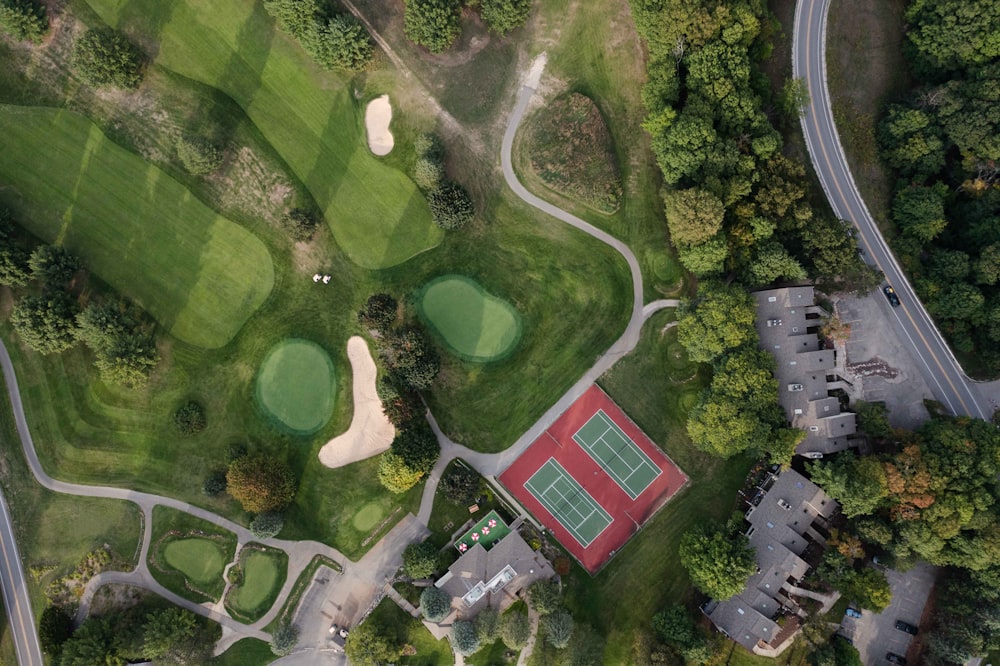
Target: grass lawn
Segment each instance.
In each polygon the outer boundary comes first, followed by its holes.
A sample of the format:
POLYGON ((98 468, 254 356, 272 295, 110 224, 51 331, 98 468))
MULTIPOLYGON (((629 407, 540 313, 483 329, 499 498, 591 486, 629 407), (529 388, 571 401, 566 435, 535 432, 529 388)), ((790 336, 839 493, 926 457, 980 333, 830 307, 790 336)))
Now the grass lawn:
POLYGON ((446 275, 431 281, 422 288, 416 297, 417 307, 422 319, 444 342, 445 346, 461 358, 473 362, 486 362, 500 359, 510 354, 521 337, 522 327, 518 313, 509 303, 485 291, 482 286, 473 280, 459 275, 446 275))
POLYGON ((375 609, 365 622, 372 622, 383 629, 384 634, 390 641, 394 640, 399 645, 408 644, 415 648, 416 654, 409 656, 402 656, 395 662, 401 666, 448 666, 455 663, 448 639, 436 640, 420 621, 412 617, 400 608, 390 599, 385 598, 375 609))
POLYGON ((426 200, 405 173, 372 155, 367 148, 363 127, 363 106, 352 96, 353 88, 348 78, 321 71, 292 39, 274 30, 274 24, 260 3, 243 0, 222 0, 208 4, 192 0, 167 3, 151 0, 123 3, 112 0, 93 0, 88 3, 106 22, 136 35, 143 41, 157 44, 155 64, 224 91, 241 106, 293 172, 304 183, 324 213, 340 246, 354 262, 365 268, 376 269, 394 266, 438 244, 444 233, 432 224, 426 200))
POLYGON ((876 130, 884 106, 909 89, 910 79, 903 53, 904 37, 903 33, 905 0, 883 0, 874 4, 858 0, 844 0, 831 4, 828 21, 827 40, 827 62, 828 82, 836 125, 855 181, 872 215, 884 233, 894 231, 890 216, 891 199, 894 187, 892 172, 879 158, 876 130))
POLYGON ((465 658, 465 663, 469 666, 501 666, 505 664, 516 664, 520 651, 508 649, 501 639, 497 639, 491 643, 482 647, 475 653, 471 656, 465 658))
POLYGON ((250 233, 211 210, 166 173, 107 139, 90 120, 66 110, 0 106, 0 150, 5 155, 0 165, 0 178, 7 185, 1 199, 14 207, 29 230, 47 242, 62 245, 82 258, 84 265, 137 302, 178 338, 201 347, 214 348, 225 346, 270 294, 274 279, 271 258, 264 244, 250 233))
POLYGON ((226 598, 226 608, 236 616, 247 622, 254 622, 262 617, 273 605, 286 579, 288 559, 287 553, 276 549, 263 549, 255 547, 247 547, 240 554, 240 564, 243 570, 243 584, 231 588, 226 598))
POLYGON ((188 514, 157 505, 153 510, 152 542, 149 558, 149 569, 155 579, 170 590, 188 599, 200 603, 207 598, 216 601, 220 598, 225 587, 223 576, 224 567, 235 557, 236 535, 188 514))
POLYGON ((297 434, 310 434, 318 430, 329 421, 334 406, 336 383, 335 368, 327 352, 316 343, 299 339, 290 339, 281 342, 269 351, 258 373, 256 381, 256 396, 263 410, 284 427, 297 434))
POLYGON ((268 643, 259 639, 247 638, 238 641, 222 654, 214 658, 209 662, 209 666, 263 666, 272 662, 278 658, 272 652, 268 643))

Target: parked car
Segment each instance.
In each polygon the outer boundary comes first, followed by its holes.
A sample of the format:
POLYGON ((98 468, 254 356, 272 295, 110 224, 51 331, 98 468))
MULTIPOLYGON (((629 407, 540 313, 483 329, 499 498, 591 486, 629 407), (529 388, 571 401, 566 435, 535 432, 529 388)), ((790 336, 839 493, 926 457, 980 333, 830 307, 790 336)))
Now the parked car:
POLYGON ((907 662, 905 658, 897 654, 890 652, 886 653, 886 660, 891 663, 900 665, 901 666, 905 666, 907 662))
POLYGON ((918 631, 917 627, 913 625, 901 620, 897 620, 895 624, 896 629, 908 633, 912 635, 917 635, 918 631))
POLYGON ((888 285, 883 290, 887 298, 892 306, 896 307, 900 306, 900 301, 895 291, 892 286, 888 285))
POLYGON ((861 612, 853 608, 849 607, 846 610, 846 616, 854 618, 861 618, 862 616, 861 612))

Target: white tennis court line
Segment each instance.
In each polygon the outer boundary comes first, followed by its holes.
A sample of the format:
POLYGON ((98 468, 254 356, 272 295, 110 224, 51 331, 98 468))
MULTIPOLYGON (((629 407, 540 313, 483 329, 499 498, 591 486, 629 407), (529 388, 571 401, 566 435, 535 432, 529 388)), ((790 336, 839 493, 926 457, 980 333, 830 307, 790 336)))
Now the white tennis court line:
POLYGON ((654 482, 664 471, 655 464, 634 440, 626 434, 622 428, 600 408, 596 413, 581 426, 573 436, 574 441, 608 474, 630 498, 634 500, 654 482), (640 466, 634 466, 624 460, 603 437, 612 430, 616 430, 632 449, 640 454, 640 466), (593 447, 599 441, 631 470, 628 476, 623 478, 604 461, 595 454, 593 447), (598 439, 591 443, 587 443, 579 436, 583 429, 587 427, 594 418, 600 418, 606 426, 606 430, 598 439), (627 482, 637 471, 644 468, 655 470, 655 474, 645 486, 636 493, 627 482))
MULTIPOLYGON (((614 518, 566 471, 558 461, 551 457, 523 484, 525 488, 531 492, 554 518, 561 524, 580 545, 586 548, 595 540, 614 522, 614 518), (575 526, 571 526, 559 517, 561 512, 555 511, 555 506, 550 504, 544 493, 540 493, 531 482, 544 468, 553 465, 558 475, 556 479, 549 483, 546 492, 552 488, 559 479, 569 482, 571 487, 579 486, 579 493, 577 497, 581 498, 591 507, 591 513, 585 517, 575 506, 571 507, 583 519, 575 526), (589 521, 594 514, 599 512, 605 523, 604 527, 588 540, 580 534, 579 527, 589 521)), ((565 500, 565 496, 557 489, 556 490, 565 500)))

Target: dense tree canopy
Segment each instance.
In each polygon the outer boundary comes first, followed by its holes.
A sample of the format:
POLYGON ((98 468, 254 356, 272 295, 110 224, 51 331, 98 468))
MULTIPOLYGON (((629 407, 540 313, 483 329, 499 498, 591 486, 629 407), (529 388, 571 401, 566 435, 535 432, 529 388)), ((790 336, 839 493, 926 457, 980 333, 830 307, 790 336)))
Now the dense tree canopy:
POLYGON ((89 84, 99 87, 109 86, 127 89, 137 88, 143 79, 144 53, 122 33, 109 28, 88 30, 75 43, 72 58, 74 68, 81 78, 89 84))
POLYGON ((479 12, 491 31, 503 35, 525 24, 531 9, 531 0, 479 0, 479 12))
POLYGON ((681 308, 678 324, 678 339, 684 346, 691 360, 697 362, 711 362, 726 352, 748 344, 755 345, 758 338, 754 324, 756 311, 751 297, 742 289, 737 286, 726 286, 716 283, 704 282, 699 285, 698 297, 681 308))
POLYGON ((326 69, 341 69, 351 71, 361 71, 368 66, 374 56, 374 45, 370 36, 361 23, 351 15, 333 13, 329 2, 322 0, 264 0, 264 7, 276 20, 280 28, 298 41, 314 60, 326 69))
POLYGON ((37 296, 25 296, 15 306, 10 315, 11 324, 24 343, 39 353, 46 354, 61 353, 75 344, 77 328, 76 321, 77 306, 76 301, 64 292, 48 292, 37 296))
POLYGON ((369 619, 350 631, 345 647, 346 656, 354 666, 382 666, 394 662, 400 655, 400 647, 390 640, 385 631, 369 619))
POLYGON ((688 572, 695 586, 711 598, 719 600, 729 599, 743 590, 749 577, 755 572, 757 567, 755 555, 747 537, 741 533, 732 534, 717 525, 703 525, 684 534, 679 545, 680 561, 688 572))
POLYGON ((49 28, 48 16, 44 5, 37 0, 0 0, 0 28, 18 40, 26 40, 38 43, 42 41, 49 28))
POLYGON ((438 550, 433 544, 426 542, 409 544, 403 551, 403 568, 409 576, 416 579, 426 578, 431 576, 438 567, 438 550))
POLYGON ((461 4, 460 0, 407 0, 405 4, 404 29, 407 37, 415 43, 425 47, 432 53, 440 53, 449 48, 460 33, 460 20, 461 4))
POLYGON ((271 455, 258 454, 239 458, 230 463, 227 474, 227 490, 232 497, 241 503, 245 511, 253 513, 260 513, 282 509, 294 499, 296 488, 294 476, 285 462, 271 455))

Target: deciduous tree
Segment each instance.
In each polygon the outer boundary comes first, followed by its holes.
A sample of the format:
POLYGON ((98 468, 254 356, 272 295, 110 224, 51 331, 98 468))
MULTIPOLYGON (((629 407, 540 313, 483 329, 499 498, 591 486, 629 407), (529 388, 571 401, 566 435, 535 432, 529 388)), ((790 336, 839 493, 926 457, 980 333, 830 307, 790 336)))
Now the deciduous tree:
POLYGON ((411 578, 419 579, 431 577, 438 566, 438 550, 431 543, 425 542, 408 544, 403 552, 403 568, 411 578))
POLYGON ((227 475, 227 490, 232 497, 241 503, 245 510, 251 513, 260 513, 282 509, 294 499, 296 489, 294 476, 285 462, 271 455, 258 454, 240 458, 230 463, 227 475))
POLYGON ((678 339, 688 352, 689 358, 696 362, 711 362, 727 351, 748 344, 755 344, 758 338, 754 325, 755 311, 752 300, 748 294, 737 286, 726 286, 715 283, 701 283, 696 299, 681 308, 678 326, 678 339))
POLYGON ((423 589, 421 593, 419 603, 421 612, 428 621, 435 622, 439 622, 445 618, 451 611, 451 599, 449 595, 433 585, 423 589))
POLYGON ((77 309, 76 301, 64 292, 48 292, 38 296, 27 296, 22 298, 11 312, 10 319, 12 325, 24 343, 36 351, 43 354, 61 353, 75 344, 77 327, 75 318, 77 309))
POLYGON ((742 534, 729 534, 717 525, 705 525, 687 532, 681 539, 679 547, 680 561, 691 577, 694 584, 704 593, 714 599, 723 600, 728 599, 742 591, 748 579, 756 570, 756 561, 754 552, 746 536, 742 534))

